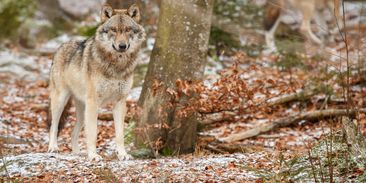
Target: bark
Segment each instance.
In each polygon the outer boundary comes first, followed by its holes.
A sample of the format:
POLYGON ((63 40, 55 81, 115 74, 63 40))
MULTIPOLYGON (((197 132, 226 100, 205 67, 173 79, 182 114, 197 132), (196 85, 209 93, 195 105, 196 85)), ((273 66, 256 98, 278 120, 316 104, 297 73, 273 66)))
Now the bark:
MULTIPOLYGON (((139 106, 142 107, 142 116, 137 128, 144 133, 137 133, 136 140, 136 144, 151 147, 159 140, 163 142, 163 147, 165 149, 175 154, 190 152, 194 150, 196 137, 197 119, 197 114, 190 114, 186 117, 178 115, 179 107, 169 105, 171 101, 171 97, 167 94, 166 89, 171 88, 175 89, 175 84, 178 79, 194 81, 202 78, 206 61, 213 6, 214 0, 188 0, 184 1, 166 0, 162 0, 156 42, 152 54, 139 102, 139 106), (167 126, 170 128, 162 128, 167 126)), ((181 103, 187 100, 187 98, 181 98, 176 102, 181 103)), ((154 151, 163 148, 154 146, 154 151)))
MULTIPOLYGON (((220 141, 227 142, 233 142, 246 139, 249 138, 254 137, 263 133, 282 127, 288 126, 295 123, 299 122, 303 120, 313 120, 321 118, 325 118, 348 115, 348 113, 346 109, 331 109, 327 110, 320 110, 307 112, 294 115, 287 117, 281 118, 267 123, 255 128, 236 134, 228 135, 230 136, 220 139, 220 141)), ((351 110, 350 109, 349 114, 353 115, 357 112, 361 112, 365 113, 366 109, 361 109, 359 110, 351 110)))

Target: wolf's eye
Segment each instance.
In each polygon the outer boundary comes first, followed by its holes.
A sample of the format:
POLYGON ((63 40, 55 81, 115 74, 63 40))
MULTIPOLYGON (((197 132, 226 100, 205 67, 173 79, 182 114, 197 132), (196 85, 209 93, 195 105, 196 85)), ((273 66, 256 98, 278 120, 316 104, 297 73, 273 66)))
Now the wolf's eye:
POLYGON ((114 28, 109 29, 112 31, 110 32, 116 33, 118 31, 114 28))
POLYGON ((104 28, 102 29, 102 33, 108 33, 108 29, 104 28))
POLYGON ((132 29, 130 28, 126 28, 125 31, 127 32, 131 32, 132 29))
POLYGON ((133 29, 133 33, 136 34, 140 32, 140 30, 138 29, 133 29))

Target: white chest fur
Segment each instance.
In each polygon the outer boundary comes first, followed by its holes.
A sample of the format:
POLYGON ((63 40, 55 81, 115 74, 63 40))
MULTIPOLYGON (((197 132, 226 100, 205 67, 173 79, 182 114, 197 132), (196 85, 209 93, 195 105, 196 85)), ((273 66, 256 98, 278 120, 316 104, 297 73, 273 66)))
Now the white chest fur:
POLYGON ((125 80, 121 80, 101 78, 97 81, 96 86, 97 93, 99 100, 100 103, 103 104, 109 102, 114 102, 119 100, 123 97, 127 96, 132 86, 132 77, 129 78, 125 80))

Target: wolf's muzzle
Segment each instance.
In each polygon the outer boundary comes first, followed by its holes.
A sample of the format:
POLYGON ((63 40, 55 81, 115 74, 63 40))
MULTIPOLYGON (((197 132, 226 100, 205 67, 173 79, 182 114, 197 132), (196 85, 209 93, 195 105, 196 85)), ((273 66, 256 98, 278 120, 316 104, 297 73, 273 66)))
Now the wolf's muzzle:
POLYGON ((126 51, 130 48, 130 44, 129 44, 122 43, 118 45, 118 48, 116 48, 116 47, 113 43, 113 47, 116 51, 120 52, 124 52, 126 51))

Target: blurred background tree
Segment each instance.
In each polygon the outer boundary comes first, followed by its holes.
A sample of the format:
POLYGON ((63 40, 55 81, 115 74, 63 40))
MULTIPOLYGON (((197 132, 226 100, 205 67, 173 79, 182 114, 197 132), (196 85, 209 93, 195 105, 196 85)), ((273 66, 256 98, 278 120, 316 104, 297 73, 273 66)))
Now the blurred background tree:
POLYGON ((121 9, 122 8, 127 8, 131 5, 137 2, 135 1, 137 0, 107 0, 107 3, 112 6, 112 7, 121 9))
POLYGON ((1 29, 0 30, 0 40, 7 38, 12 38, 17 35, 19 34, 19 29, 26 19, 33 16, 36 9, 36 3, 33 2, 35 1, 29 0, 20 0, 16 1, 10 0, 2 0, 0 4, 0 25, 2 25, 1 29))

